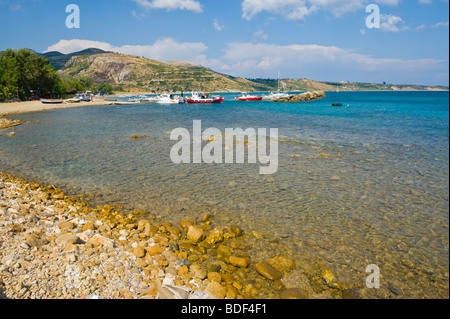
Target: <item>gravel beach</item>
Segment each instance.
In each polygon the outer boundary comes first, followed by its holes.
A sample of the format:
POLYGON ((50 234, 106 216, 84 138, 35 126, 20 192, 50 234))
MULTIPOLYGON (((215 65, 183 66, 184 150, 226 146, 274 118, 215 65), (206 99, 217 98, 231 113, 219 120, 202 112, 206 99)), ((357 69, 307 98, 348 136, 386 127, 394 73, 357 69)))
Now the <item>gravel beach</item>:
POLYGON ((355 297, 353 290, 343 288, 330 271, 322 268, 320 282, 321 288, 313 287, 308 279, 303 275, 304 280, 298 281, 300 271, 289 257, 275 254, 266 260, 256 260, 246 253, 249 236, 254 236, 233 225, 214 225, 213 215, 204 212, 196 220, 184 220, 174 223, 162 221, 147 212, 137 211, 126 214, 120 212, 120 207, 104 206, 92 207, 87 203, 89 195, 74 197, 68 196, 52 186, 39 184, 5 174, 0 174, 0 298, 15 299, 198 299, 290 299, 355 297))

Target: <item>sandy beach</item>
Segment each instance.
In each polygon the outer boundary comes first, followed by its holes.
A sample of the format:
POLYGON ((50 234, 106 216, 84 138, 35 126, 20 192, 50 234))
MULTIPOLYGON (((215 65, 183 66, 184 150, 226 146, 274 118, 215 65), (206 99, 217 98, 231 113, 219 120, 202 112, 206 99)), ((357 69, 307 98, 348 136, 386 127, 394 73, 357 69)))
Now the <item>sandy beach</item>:
POLYGON ((96 99, 90 102, 71 103, 55 104, 44 104, 39 101, 12 102, 8 103, 0 103, 0 116, 4 116, 14 114, 25 113, 29 112, 44 111, 53 109, 70 108, 75 107, 86 106, 103 105, 109 103, 102 99, 96 99))

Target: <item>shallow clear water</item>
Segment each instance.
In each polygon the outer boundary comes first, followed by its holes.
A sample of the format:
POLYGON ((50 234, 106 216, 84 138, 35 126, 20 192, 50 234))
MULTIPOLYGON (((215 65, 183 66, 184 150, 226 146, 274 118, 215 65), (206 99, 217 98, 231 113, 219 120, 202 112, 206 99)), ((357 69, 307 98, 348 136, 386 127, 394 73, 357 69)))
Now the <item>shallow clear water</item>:
POLYGON ((365 288, 366 266, 376 264, 381 268, 382 290, 362 290, 367 297, 392 297, 388 287, 400 288, 402 298, 448 298, 448 251, 449 97, 448 92, 330 92, 325 99, 307 103, 235 102, 233 94, 225 94, 225 104, 205 106, 188 105, 168 106, 155 105, 86 107, 16 115, 14 119, 41 121, 16 127, 16 137, 10 138, 0 131, 0 170, 25 177, 38 179, 74 193, 102 194, 104 203, 122 204, 126 207, 144 209, 171 221, 195 217, 206 211, 214 213, 216 222, 224 224, 239 224, 244 230, 260 232, 265 240, 254 239, 252 253, 259 258, 270 257, 278 251, 290 254, 303 269, 315 268, 320 261, 335 271, 339 280, 353 286, 365 288), (167 132, 180 127, 192 130, 193 120, 202 120, 202 128, 214 127, 224 132, 226 128, 279 128, 279 171, 274 175, 263 176, 259 174, 260 164, 191 164, 175 165, 170 159, 170 151, 175 142, 170 140, 167 132), (130 139, 134 135, 148 135, 153 139, 130 139), (345 107, 331 107, 336 102, 342 103, 345 107))

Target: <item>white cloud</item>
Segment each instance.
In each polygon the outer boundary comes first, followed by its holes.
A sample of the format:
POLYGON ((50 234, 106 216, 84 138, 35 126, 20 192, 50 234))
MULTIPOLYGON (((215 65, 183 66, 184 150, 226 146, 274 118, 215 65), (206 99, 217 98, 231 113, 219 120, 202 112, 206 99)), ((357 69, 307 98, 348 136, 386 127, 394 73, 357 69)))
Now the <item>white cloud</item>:
POLYGON ((263 40, 267 40, 268 39, 268 35, 261 29, 257 30, 259 31, 254 32, 253 37, 253 42, 259 42, 263 40))
POLYGON ((299 78, 310 78, 316 80, 339 81, 355 81, 403 83, 422 83, 423 79, 435 78, 435 83, 448 83, 448 69, 448 62, 435 59, 408 59, 375 57, 357 52, 353 50, 336 47, 311 44, 307 45, 303 44, 279 45, 267 43, 236 42, 227 44, 224 49, 224 54, 218 58, 211 58, 206 55, 207 47, 204 43, 180 42, 171 38, 163 38, 150 45, 128 45, 116 46, 108 43, 88 40, 62 40, 49 47, 46 51, 59 51, 66 54, 93 47, 99 48, 104 50, 145 57, 160 61, 181 60, 193 62, 223 73, 241 77, 275 77, 280 71, 284 77, 299 78))
POLYGON ((146 9, 165 9, 169 11, 172 10, 186 10, 195 12, 199 13, 203 11, 202 5, 198 1, 194 0, 151 0, 153 1, 147 0, 131 0, 137 3, 141 6, 146 9))
POLYGON ((398 16, 381 14, 381 22, 380 27, 382 31, 391 32, 399 32, 405 30, 409 29, 408 28, 404 26, 404 22, 402 18, 398 16))
POLYGON ((446 22, 440 22, 435 24, 431 26, 431 28, 446 27, 448 28, 449 27, 449 23, 448 21, 446 22))
POLYGON ((432 59, 405 59, 383 58, 374 57, 356 52, 353 50, 340 48, 335 46, 307 45, 294 44, 285 46, 272 44, 254 43, 232 43, 227 46, 224 56, 220 60, 225 67, 221 71, 226 71, 233 76, 256 77, 273 77, 280 71, 285 77, 300 78, 304 77, 319 80, 341 81, 342 80, 377 82, 421 82, 426 75, 432 75, 445 68, 443 61, 432 59))
POLYGON ((302 20, 307 16, 321 10, 324 11, 330 11, 336 16, 341 16, 349 12, 354 12, 363 8, 370 2, 393 6, 397 6, 400 0, 327 0, 243 0, 242 4, 243 18, 250 20, 259 13, 263 11, 283 16, 289 20, 302 20))
POLYGON ((222 23, 221 25, 217 19, 215 19, 213 25, 214 25, 214 29, 217 31, 223 31, 225 27, 222 23))
POLYGON ((193 42, 179 42, 171 38, 163 38, 150 45, 131 45, 115 46, 111 44, 103 42, 87 40, 81 40, 77 39, 71 40, 62 40, 48 48, 45 52, 56 51, 66 54, 75 52, 89 48, 98 48, 103 50, 138 56, 143 56, 147 58, 162 61, 179 60, 183 60, 195 62, 199 59, 205 62, 205 57, 203 53, 207 48, 206 44, 193 42))

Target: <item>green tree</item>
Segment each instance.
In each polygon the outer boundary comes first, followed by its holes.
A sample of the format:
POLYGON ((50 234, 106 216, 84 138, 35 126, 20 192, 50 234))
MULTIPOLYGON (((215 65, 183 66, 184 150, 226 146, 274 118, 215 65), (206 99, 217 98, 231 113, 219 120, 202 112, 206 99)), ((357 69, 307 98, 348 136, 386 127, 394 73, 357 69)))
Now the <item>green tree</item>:
POLYGON ((113 94, 113 86, 109 83, 101 83, 96 87, 98 87, 98 91, 99 93, 108 94, 113 94))
POLYGON ((16 50, 9 49, 4 52, 0 53, 0 100, 8 99, 16 95, 17 90, 21 100, 25 99, 33 94, 37 94, 41 96, 61 96, 65 95, 65 86, 55 70, 48 60, 32 51, 26 49, 16 50))

